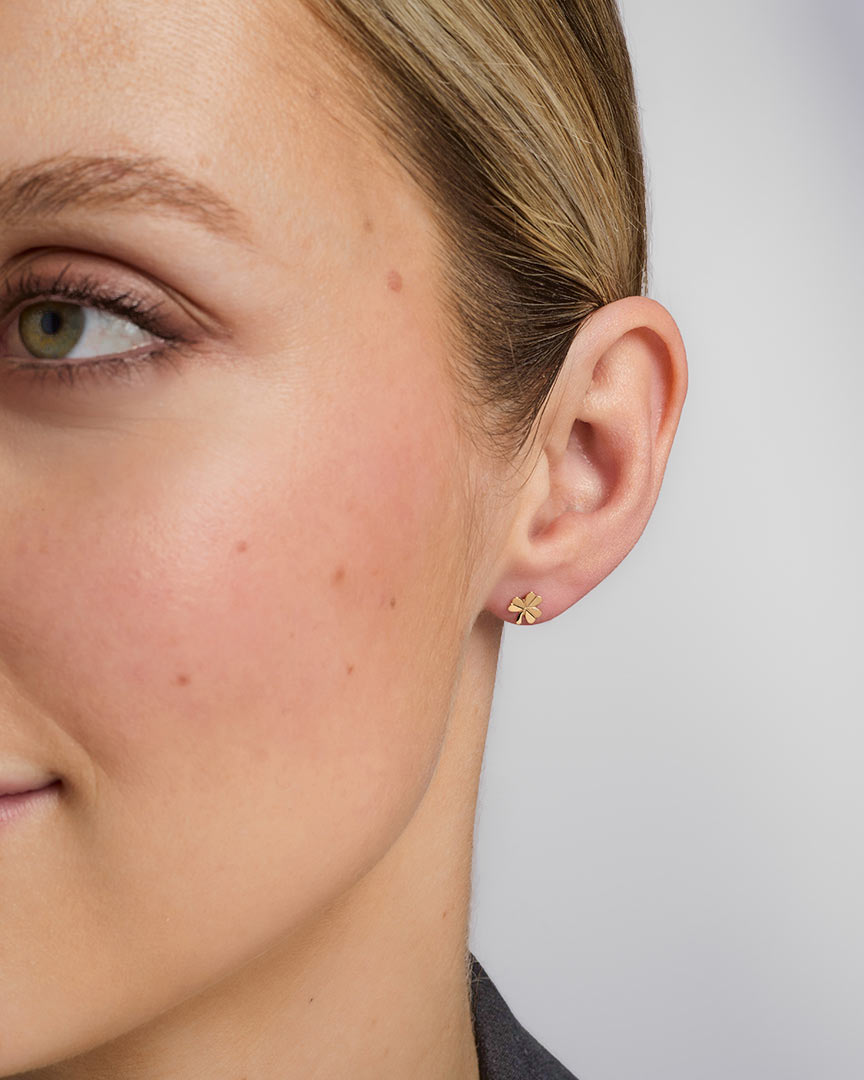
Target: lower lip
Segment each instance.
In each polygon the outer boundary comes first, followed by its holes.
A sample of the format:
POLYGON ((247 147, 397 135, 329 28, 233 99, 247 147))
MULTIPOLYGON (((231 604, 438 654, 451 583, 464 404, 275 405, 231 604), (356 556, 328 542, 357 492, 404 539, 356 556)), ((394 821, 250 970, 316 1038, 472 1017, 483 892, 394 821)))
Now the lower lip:
POLYGON ((26 814, 41 804, 51 800, 55 799, 61 783, 60 779, 40 789, 12 794, 0 795, 0 827, 26 814))

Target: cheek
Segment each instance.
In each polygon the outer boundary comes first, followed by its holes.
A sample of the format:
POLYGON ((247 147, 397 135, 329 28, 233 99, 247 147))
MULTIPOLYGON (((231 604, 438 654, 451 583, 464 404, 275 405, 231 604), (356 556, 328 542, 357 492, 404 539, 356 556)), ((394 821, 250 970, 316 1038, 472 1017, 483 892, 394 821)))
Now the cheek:
MULTIPOLYGON (((348 878, 383 852, 404 825, 430 779, 443 731, 457 650, 448 590, 458 560, 460 515, 452 481, 456 440, 435 386, 415 382, 389 392, 348 384, 338 400, 310 397, 297 423, 289 410, 259 413, 254 422, 218 425, 182 445, 168 440, 157 456, 117 443, 114 475, 103 474, 99 493, 76 499, 76 484, 46 485, 18 517, 12 556, 0 581, 5 612, 0 647, 17 685, 83 749, 100 781, 93 812, 100 817, 104 880, 123 880, 127 850, 137 866, 157 861, 169 879, 195 889, 192 865, 211 883, 226 846, 243 837, 243 869, 264 878, 290 868, 304 884, 297 903, 333 888, 333 865, 348 878), (319 869, 326 849, 332 869, 319 869)), ((227 912, 226 889, 239 888, 236 863, 214 899, 227 912)))

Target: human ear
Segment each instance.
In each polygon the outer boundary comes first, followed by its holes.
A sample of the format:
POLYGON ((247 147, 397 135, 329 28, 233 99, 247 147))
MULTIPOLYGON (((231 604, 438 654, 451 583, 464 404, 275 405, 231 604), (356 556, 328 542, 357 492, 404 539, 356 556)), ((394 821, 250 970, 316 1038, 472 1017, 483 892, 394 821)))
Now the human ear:
POLYGON ((686 394, 688 379, 686 353, 676 322, 662 305, 648 297, 634 296, 618 300, 594 311, 576 333, 546 406, 538 418, 532 450, 522 466, 525 477, 508 507, 509 525, 494 568, 486 608, 504 620, 515 622, 520 614, 509 610, 511 603, 532 591, 540 596, 538 621, 551 619, 584 596, 625 558, 643 531, 656 502, 686 394))

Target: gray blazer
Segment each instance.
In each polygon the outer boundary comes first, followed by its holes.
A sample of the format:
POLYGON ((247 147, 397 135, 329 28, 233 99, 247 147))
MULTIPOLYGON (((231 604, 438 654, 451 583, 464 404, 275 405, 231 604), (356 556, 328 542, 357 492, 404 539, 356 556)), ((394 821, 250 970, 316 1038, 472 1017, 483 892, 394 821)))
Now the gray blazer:
POLYGON ((471 1010, 478 1056, 480 1080, 578 1080, 575 1076, 525 1029, 514 1016, 488 975, 474 956, 470 953, 472 962, 471 987, 471 1010))

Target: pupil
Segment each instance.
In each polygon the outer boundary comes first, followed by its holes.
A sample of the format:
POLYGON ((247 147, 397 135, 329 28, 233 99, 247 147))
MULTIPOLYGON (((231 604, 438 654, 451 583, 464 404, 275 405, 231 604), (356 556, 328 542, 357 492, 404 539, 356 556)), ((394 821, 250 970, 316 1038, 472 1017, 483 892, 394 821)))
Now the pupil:
POLYGON ((62 318, 57 312, 43 312, 40 322, 40 326, 43 333, 48 334, 55 334, 60 328, 62 322, 62 318))

